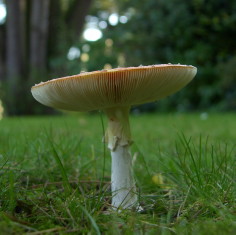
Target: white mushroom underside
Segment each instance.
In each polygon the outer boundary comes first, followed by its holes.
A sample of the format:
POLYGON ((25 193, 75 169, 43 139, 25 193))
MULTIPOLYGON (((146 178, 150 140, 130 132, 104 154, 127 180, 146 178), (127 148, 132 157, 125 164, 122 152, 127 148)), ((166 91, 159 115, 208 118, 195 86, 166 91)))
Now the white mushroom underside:
POLYGON ((156 65, 154 66, 147 66, 132 68, 120 69, 116 69, 105 71, 99 71, 72 76, 53 80, 43 83, 37 85, 32 88, 32 93, 35 99, 41 103, 48 106, 64 110, 85 111, 100 109, 105 109, 110 107, 135 105, 158 100, 178 91, 192 80, 198 70, 194 66, 174 65, 156 65))

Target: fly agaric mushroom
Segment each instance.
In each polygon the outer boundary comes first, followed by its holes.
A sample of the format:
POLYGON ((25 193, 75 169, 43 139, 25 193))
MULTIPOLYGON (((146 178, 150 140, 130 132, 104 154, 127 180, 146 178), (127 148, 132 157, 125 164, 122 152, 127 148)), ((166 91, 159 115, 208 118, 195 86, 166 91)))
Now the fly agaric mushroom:
POLYGON ((111 153, 112 161, 111 178, 112 200, 112 206, 117 209, 120 208, 133 208, 140 209, 138 201, 137 192, 132 172, 132 157, 129 150, 132 141, 129 122, 129 112, 132 105, 137 105, 158 100, 176 92, 182 88, 193 79, 197 71, 196 67, 185 65, 162 64, 162 65, 141 66, 137 67, 121 68, 91 72, 82 73, 77 75, 59 78, 38 84, 32 87, 31 91, 34 98, 44 105, 63 110, 78 111, 82 111, 103 110, 108 118, 108 127, 106 133, 106 140, 111 153))

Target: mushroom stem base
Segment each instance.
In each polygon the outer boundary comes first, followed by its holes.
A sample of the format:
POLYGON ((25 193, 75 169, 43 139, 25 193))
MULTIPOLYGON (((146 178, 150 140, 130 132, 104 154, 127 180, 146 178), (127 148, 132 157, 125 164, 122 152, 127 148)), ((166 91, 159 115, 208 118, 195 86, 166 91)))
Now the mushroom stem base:
POLYGON ((112 206, 116 209, 139 208, 138 203, 138 197, 132 170, 132 159, 131 155, 129 151, 129 146, 122 146, 118 145, 115 150, 111 151, 112 163, 112 174, 111 178, 112 198, 112 206))

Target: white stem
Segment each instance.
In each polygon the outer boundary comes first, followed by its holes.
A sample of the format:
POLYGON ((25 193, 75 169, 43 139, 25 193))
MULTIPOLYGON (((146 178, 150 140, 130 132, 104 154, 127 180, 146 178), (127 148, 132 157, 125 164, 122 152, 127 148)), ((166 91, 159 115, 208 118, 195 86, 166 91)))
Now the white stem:
POLYGON ((111 151, 112 161, 112 174, 111 178, 112 196, 112 205, 115 209, 138 208, 138 200, 136 188, 132 170, 132 159, 131 155, 129 151, 129 145, 123 146, 118 145, 115 149, 116 150, 111 151))
POLYGON ((130 107, 115 107, 104 110, 108 117, 108 126, 105 139, 108 143, 108 147, 111 151, 112 163, 112 168, 111 170, 112 174, 111 178, 112 198, 112 204, 113 208, 118 210, 125 209, 129 209, 134 208, 138 210, 142 210, 138 203, 138 197, 132 170, 132 157, 129 151, 129 148, 132 143, 129 121, 129 113, 130 107))

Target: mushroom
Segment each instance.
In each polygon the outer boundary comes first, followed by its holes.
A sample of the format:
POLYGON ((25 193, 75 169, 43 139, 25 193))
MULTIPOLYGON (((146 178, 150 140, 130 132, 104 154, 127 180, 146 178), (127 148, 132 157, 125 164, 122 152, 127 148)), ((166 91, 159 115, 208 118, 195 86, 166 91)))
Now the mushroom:
POLYGON ((171 94, 181 89, 193 79, 197 71, 196 67, 187 65, 182 65, 163 64, 156 65, 122 68, 90 72, 84 72, 77 75, 64 77, 40 83, 32 87, 31 91, 34 98, 44 105, 63 110, 78 111, 82 111, 103 110, 108 118, 108 127, 106 133, 105 139, 111 152, 112 163, 111 176, 112 204, 113 208, 118 209, 128 209, 135 208, 139 210, 141 208, 138 201, 138 197, 132 170, 132 157, 129 149, 132 142, 129 120, 129 113, 132 105, 137 105, 158 100, 171 94))

